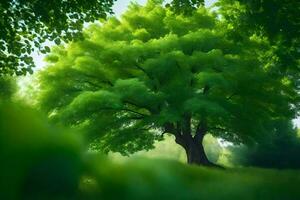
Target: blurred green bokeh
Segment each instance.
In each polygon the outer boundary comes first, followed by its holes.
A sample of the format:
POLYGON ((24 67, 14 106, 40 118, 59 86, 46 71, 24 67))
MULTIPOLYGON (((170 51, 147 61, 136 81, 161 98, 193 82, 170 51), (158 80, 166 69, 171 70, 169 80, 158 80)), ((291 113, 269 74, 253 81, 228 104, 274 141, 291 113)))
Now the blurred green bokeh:
POLYGON ((0 195, 0 199, 51 199, 58 197, 61 199, 68 199, 76 195, 77 187, 77 183, 79 179, 81 167, 80 158, 81 140, 70 133, 54 128, 47 124, 45 119, 26 107, 19 105, 13 104, 7 101, 2 101, 0 104, 0 171, 1 174, 0 185, 1 190, 0 195))
POLYGON ((118 164, 107 161, 106 162, 93 160, 89 165, 91 171, 82 178, 80 187, 81 191, 80 199, 124 199, 128 200, 143 199, 169 199, 188 200, 192 199, 227 200, 237 199, 250 200, 260 200, 264 199, 281 200, 285 199, 290 200, 294 200, 299 199, 300 193, 297 186, 300 182, 300 175, 299 171, 286 171, 251 169, 233 169, 223 170, 194 166, 190 166, 173 161, 159 160, 133 159, 121 164, 118 164))
POLYGON ((8 76, 0 76, 0 100, 7 100, 11 99, 17 89, 17 85, 15 79, 15 78, 8 76))
POLYGON ((109 200, 122 199, 127 200, 144 199, 169 199, 188 200, 192 199, 227 200, 235 199, 252 200, 266 199, 279 200, 298 200, 300 195, 298 187, 300 183, 300 172, 284 170, 239 169, 231 169, 221 170, 187 165, 174 160, 141 158, 136 157, 124 160, 124 162, 116 162, 112 159, 87 151, 83 147, 83 139, 74 131, 70 132, 60 128, 56 128, 48 124, 45 118, 31 110, 21 105, 9 103, 8 101, 1 101, 0 106, 0 199, 79 199, 104 199, 109 200))

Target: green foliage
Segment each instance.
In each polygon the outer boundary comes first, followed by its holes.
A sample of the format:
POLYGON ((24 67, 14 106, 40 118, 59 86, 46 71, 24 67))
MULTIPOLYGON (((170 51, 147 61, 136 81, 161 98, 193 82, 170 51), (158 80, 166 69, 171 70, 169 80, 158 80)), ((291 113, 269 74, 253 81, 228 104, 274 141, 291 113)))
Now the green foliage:
POLYGON ((59 45, 62 41, 66 42, 82 38, 81 31, 85 22, 92 22, 105 17, 107 13, 111 13, 111 7, 113 4, 114 0, 91 0, 87 3, 83 1, 67 0, 69 1, 55 0, 57 1, 47 0, 2 0, 0 4, 0 13, 2 14, 0 18, 0 75, 6 74, 13 75, 23 75, 33 72, 34 63, 31 54, 35 49, 44 54, 50 52, 50 48, 42 44, 46 41, 53 41, 59 45))
POLYGON ((300 180, 298 171, 282 171, 270 170, 248 169, 220 170, 184 165, 173 161, 153 160, 140 160, 136 159, 122 164, 117 164, 94 160, 89 164, 90 168, 80 184, 82 199, 144 199, 148 200, 161 198, 168 199, 188 200, 193 199, 207 199, 214 200, 225 199, 223 200, 240 199, 250 200, 257 199, 270 199, 279 200, 284 199, 297 200, 299 196, 298 184, 300 180))
POLYGON ((0 169, 0 199, 71 199, 75 196, 82 166, 81 160, 82 142, 79 138, 72 134, 61 129, 52 127, 46 122, 46 118, 42 117, 31 110, 23 106, 10 103, 7 101, 0 101, 0 158, 1 162, 0 169))
POLYGON ((132 159, 122 163, 112 162, 98 154, 87 153, 82 147, 82 138, 78 137, 71 132, 49 125, 43 117, 26 107, 2 101, 0 105, 0 157, 1 161, 0 170, 0 199, 7 199, 84 199, 105 199, 109 200, 120 199, 130 200, 135 199, 158 199, 162 198, 186 200, 195 199, 209 199, 213 200, 222 199, 237 199, 254 200, 259 194, 259 199, 281 200, 282 199, 297 200, 299 196, 299 190, 300 176, 299 171, 285 171, 250 169, 234 169, 222 170, 184 165, 174 161, 141 159, 132 159))
POLYGON ((217 4, 220 8, 219 10, 222 18, 226 20, 226 25, 232 28, 232 36, 239 41, 246 37, 248 37, 254 34, 260 35, 267 38, 273 46, 271 50, 276 61, 272 64, 275 65, 274 73, 278 73, 282 76, 285 76, 293 80, 293 82, 299 89, 299 73, 300 53, 299 48, 300 42, 299 37, 300 31, 300 27, 299 23, 300 19, 299 11, 300 7, 300 2, 297 0, 267 0, 269 1, 253 0, 249 1, 245 0, 220 0, 217 4))
POLYGON ((296 169, 300 167, 300 159, 297 158, 300 152, 300 141, 295 130, 290 122, 282 121, 277 121, 271 134, 259 141, 253 146, 245 147, 229 147, 232 153, 231 158, 232 163, 237 165, 250 166, 262 167, 267 168, 290 169, 296 169))
POLYGON ((144 149, 151 149, 155 140, 160 140, 163 133, 167 132, 179 137, 188 134, 196 140, 200 125, 207 133, 227 139, 233 142, 251 143, 268 133, 270 120, 284 118, 294 118, 295 92, 279 77, 273 76, 272 72, 268 66, 267 54, 265 50, 270 48, 269 43, 257 37, 250 38, 241 43, 236 43, 226 37, 226 30, 221 22, 212 14, 202 7, 197 10, 190 15, 178 15, 154 1, 149 1, 145 8, 136 4, 132 4, 120 20, 112 17, 101 25, 93 24, 85 32, 85 41, 70 44, 67 48, 58 47, 49 56, 49 66, 38 75, 40 84, 39 101, 40 107, 47 112, 53 121, 82 128, 89 136, 93 148, 98 148, 105 152, 112 151, 118 151, 125 155, 144 149))
POLYGON ((170 9, 177 13, 189 14, 199 7, 201 5, 203 6, 204 4, 204 0, 174 0, 170 2, 172 3, 166 5, 166 6, 172 8, 170 9))
MULTIPOLYGON (((283 84, 290 87, 290 91, 295 90, 293 97, 296 103, 299 101, 299 68, 300 60, 299 41, 299 25, 300 17, 299 13, 300 5, 300 1, 272 0, 266 1, 254 0, 250 1, 242 0, 220 0, 217 4, 220 13, 226 25, 231 30, 228 35, 238 43, 250 37, 260 38, 270 43, 271 48, 265 50, 266 54, 265 60, 270 63, 266 65, 274 76, 281 77, 283 84)), ((299 167, 299 160, 295 158, 298 153, 298 140, 295 135, 295 131, 288 127, 290 122, 285 119, 277 119, 270 124, 274 127, 269 129, 269 134, 265 138, 261 138, 256 145, 234 149, 235 154, 234 157, 239 159, 244 165, 253 165, 262 167, 293 168, 299 167)), ((295 106, 299 106, 299 102, 295 106)))
POLYGON ((14 78, 7 76, 0 76, 0 100, 8 100, 12 98, 12 97, 15 93, 17 89, 17 87, 16 80, 14 78))
POLYGON ((271 0, 267 1, 255 0, 250 1, 244 0, 222 0, 217 3, 217 5, 222 6, 224 13, 222 11, 223 16, 230 20, 239 20, 238 23, 244 27, 247 27, 245 31, 249 31, 250 32, 262 30, 269 36, 273 39, 280 35, 284 37, 282 39, 292 42, 291 41, 297 38, 299 34, 299 23, 298 23, 300 19, 299 14, 300 2, 296 0, 271 0))

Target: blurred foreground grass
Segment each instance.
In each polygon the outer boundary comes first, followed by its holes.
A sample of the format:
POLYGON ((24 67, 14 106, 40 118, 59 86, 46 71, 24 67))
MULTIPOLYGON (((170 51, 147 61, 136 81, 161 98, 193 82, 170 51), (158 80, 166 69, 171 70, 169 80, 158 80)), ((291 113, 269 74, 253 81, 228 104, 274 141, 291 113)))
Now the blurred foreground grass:
POLYGON ((214 199, 230 200, 234 199, 253 200, 267 199, 274 200, 300 200, 300 171, 251 169, 247 168, 241 169, 230 169, 222 170, 186 165, 176 161, 158 159, 134 158, 125 160, 120 163, 95 153, 87 153, 83 139, 76 133, 49 125, 43 117, 26 107, 2 101, 0 105, 0 199, 104 199, 123 199, 128 200, 143 199, 176 199, 180 200, 193 199, 216 200, 214 199))
POLYGON ((205 167, 190 166, 174 161, 158 160, 152 159, 133 159, 121 164, 112 163, 108 161, 104 162, 99 161, 89 165, 93 167, 92 173, 82 177, 80 187, 82 194, 82 199, 179 199, 186 199, 231 200, 235 199, 252 200, 264 200, 268 199, 273 200, 295 200, 300 198, 299 184, 300 182, 300 175, 299 171, 280 171, 276 170, 246 169, 234 169, 224 170, 204 168, 205 167))

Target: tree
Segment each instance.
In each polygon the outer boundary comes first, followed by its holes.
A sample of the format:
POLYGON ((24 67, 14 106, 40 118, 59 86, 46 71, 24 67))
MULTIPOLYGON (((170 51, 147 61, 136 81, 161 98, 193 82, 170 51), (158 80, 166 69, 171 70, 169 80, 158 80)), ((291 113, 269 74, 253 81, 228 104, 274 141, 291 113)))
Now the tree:
POLYGON ((0 20, 0 75, 9 74, 25 75, 27 72, 32 73, 32 68, 34 67, 34 63, 31 54, 36 48, 42 53, 46 53, 50 51, 49 46, 42 45, 46 41, 54 41, 57 45, 62 41, 68 42, 74 39, 81 38, 81 32, 84 22, 92 22, 100 18, 105 17, 107 13, 111 12, 111 7, 114 1, 115 0, 90 0, 88 4, 84 1, 67 0, 69 1, 57 0, 4 0, 0 2, 0 13, 2 13, 0 20))
POLYGON ((270 168, 285 169, 296 169, 300 167, 300 160, 298 157, 300 149, 300 142, 299 138, 295 129, 290 121, 274 121, 271 126, 274 127, 271 134, 259 141, 253 146, 249 147, 244 146, 236 147, 229 147, 232 153, 231 157, 231 161, 235 164, 246 166, 250 166, 270 168))
MULTIPOLYGON (((269 1, 253 0, 249 1, 243 0, 220 0, 217 4, 219 7, 219 12, 225 22, 231 28, 230 35, 237 43, 254 35, 265 39, 271 44, 271 48, 268 50, 269 54, 269 66, 274 76, 281 77, 292 87, 295 92, 295 100, 298 101, 295 105, 299 106, 299 86, 300 53, 299 49, 300 43, 299 37, 300 31, 300 17, 299 12, 300 6, 300 2, 296 0, 267 0, 269 1)), ((274 128, 270 130, 270 136, 258 142, 255 146, 247 147, 246 152, 243 156, 247 155, 246 164, 251 165, 255 165, 261 167, 269 167, 271 166, 279 168, 288 167, 299 167, 299 162, 295 157, 299 143, 294 131, 289 126, 291 123, 291 119, 276 120, 272 123, 274 128)))
POLYGON ((120 20, 112 18, 100 25, 91 25, 85 32, 85 40, 71 44, 66 48, 58 47, 48 57, 49 66, 38 74, 40 89, 38 101, 41 109, 48 113, 51 120, 83 129, 89 136, 91 147, 105 152, 114 151, 127 155, 140 150, 153 148, 153 141, 161 139, 164 133, 175 135, 175 141, 185 149, 188 163, 212 165, 205 154, 202 142, 207 133, 235 142, 251 143, 268 133, 266 123, 276 118, 293 117, 294 111, 292 106, 294 94, 288 83, 281 79, 275 78, 269 73, 266 61, 267 56, 262 49, 269 47, 267 42, 254 37, 243 43, 237 44, 226 38, 226 30, 213 14, 201 7, 190 15, 177 15, 154 1, 149 1, 145 8, 133 3, 120 20))
POLYGON ((261 31, 265 34, 272 38, 275 38, 280 35, 284 36, 284 39, 290 41, 295 39, 299 34, 299 23, 300 18, 298 13, 300 6, 300 2, 296 0, 268 0, 270 1, 254 0, 250 1, 244 0, 221 0, 216 4, 221 7, 221 12, 225 18, 231 21, 235 20, 237 22, 241 25, 249 27, 248 28, 247 32, 261 31), (244 19, 238 18, 240 17, 244 19))
POLYGON ((221 0, 216 4, 220 7, 219 11, 221 15, 232 28, 232 33, 236 39, 246 38, 254 34, 259 35, 262 37, 267 37, 273 47, 271 50, 277 62, 274 62, 275 68, 281 76, 285 76, 295 83, 296 90, 300 88, 299 82, 300 56, 300 52, 299 48, 300 44, 299 36, 300 32, 300 23, 299 25, 300 17, 299 13, 300 7, 300 2, 297 0, 270 0, 266 1, 258 0, 253 0, 249 1, 245 0, 221 0))

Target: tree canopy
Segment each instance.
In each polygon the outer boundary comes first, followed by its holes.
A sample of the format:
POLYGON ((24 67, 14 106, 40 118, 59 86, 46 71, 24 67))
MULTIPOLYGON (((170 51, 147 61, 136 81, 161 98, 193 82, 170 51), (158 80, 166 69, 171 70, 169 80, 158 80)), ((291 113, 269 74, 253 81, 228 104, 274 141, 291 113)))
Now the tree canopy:
POLYGON ((272 51, 277 60, 274 64, 276 70, 280 72, 282 76, 293 78, 294 83, 299 90, 299 86, 300 52, 299 48, 300 44, 299 36, 300 32, 300 23, 299 25, 300 17, 299 13, 300 7, 300 2, 297 0, 271 0, 267 1, 255 0, 248 1, 244 0, 221 0, 216 4, 219 6, 221 15, 232 29, 233 34, 236 39, 240 39, 244 37, 248 37, 254 34, 260 35, 268 38, 268 39, 272 45, 272 51))
MULTIPOLYGON (((282 77, 295 91, 299 91, 300 85, 299 86, 300 52, 300 39, 299 41, 300 28, 299 24, 300 18, 299 12, 300 8, 300 2, 296 0, 286 1, 271 0, 267 1, 255 0, 248 1, 244 0, 220 0, 216 3, 220 17, 231 31, 229 31, 229 36, 238 43, 254 35, 261 37, 269 41, 270 45, 269 54, 273 58, 269 57, 272 61, 269 66, 274 76, 282 77)), ((254 146, 245 148, 247 149, 243 156, 247 161, 243 164, 250 165, 262 167, 292 168, 299 167, 299 160, 295 158, 298 153, 299 142, 294 129, 291 128, 292 124, 291 120, 276 120, 272 125, 269 136, 264 138, 254 146)), ((294 98, 299 102, 299 93, 295 92, 294 98)))
POLYGON ((244 30, 250 32, 261 31, 273 39, 279 39, 275 37, 281 36, 281 38, 289 42, 293 42, 298 36, 300 32, 300 27, 299 23, 300 19, 299 12, 300 6, 300 2, 296 0, 271 0, 267 1, 257 0, 253 0, 249 1, 245 0, 220 0, 216 5, 221 6, 223 16, 232 21, 235 20, 240 25, 248 28, 244 30))
POLYGON ((81 32, 84 22, 92 22, 100 18, 104 18, 106 14, 111 12, 111 7, 113 4, 114 0, 89 0, 89 2, 73 0, 66 1, 62 0, 1 0, 0 5, 0 75, 7 74, 13 75, 15 74, 20 75, 28 73, 32 73, 32 68, 34 67, 34 63, 31 54, 36 48, 42 53, 46 53, 50 51, 49 47, 42 44, 46 41, 54 41, 57 45, 63 41, 67 42, 82 37, 81 32))
POLYGON ((176 12, 177 13, 189 14, 190 13, 195 9, 202 5, 203 7, 204 3, 204 0, 174 0, 169 4, 167 4, 167 7, 170 7, 172 11, 176 12))
POLYGON ((112 151, 128 155, 139 150, 152 148, 154 140, 161 140, 164 133, 174 134, 176 141, 187 151, 188 163, 209 164, 202 145, 203 137, 208 133, 235 142, 251 143, 267 134, 272 120, 284 118, 293 118, 295 114, 295 92, 290 87, 290 82, 282 77, 274 76, 270 67, 272 60, 268 50, 270 46, 269 42, 263 38, 253 36, 241 43, 236 43, 226 36, 226 28, 214 14, 201 7, 190 15, 178 15, 154 1, 149 1, 145 7, 135 4, 131 4, 128 11, 119 20, 113 17, 99 25, 94 23, 84 32, 85 40, 70 44, 66 47, 56 47, 48 57, 49 66, 38 74, 40 87, 38 103, 54 122, 58 122, 84 129, 91 140, 91 147, 107 152, 112 151))

